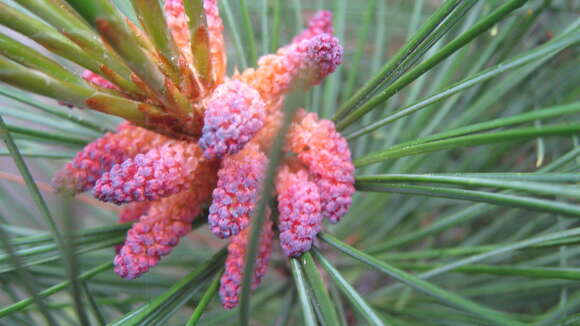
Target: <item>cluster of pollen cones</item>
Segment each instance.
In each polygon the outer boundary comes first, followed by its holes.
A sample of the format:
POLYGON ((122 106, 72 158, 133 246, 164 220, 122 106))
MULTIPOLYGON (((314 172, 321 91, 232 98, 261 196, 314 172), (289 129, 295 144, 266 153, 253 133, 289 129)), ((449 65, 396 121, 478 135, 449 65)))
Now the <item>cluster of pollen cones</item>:
MULTIPOLYGON (((318 84, 342 62, 342 48, 333 34, 330 12, 317 11, 304 31, 275 53, 261 57, 256 67, 230 77, 225 76, 226 59, 222 32, 223 28, 216 0, 204 0, 205 19, 197 33, 192 33, 182 0, 166 0, 164 6, 165 19, 171 36, 179 51, 177 84, 168 75, 166 84, 168 96, 161 98, 152 91, 148 102, 162 109, 163 115, 152 115, 140 122, 128 121, 88 145, 55 176, 54 183, 59 190, 77 193, 90 190, 100 200, 121 205, 120 223, 134 222, 123 244, 119 245, 114 259, 115 271, 122 278, 133 279, 146 272, 168 254, 192 228, 192 221, 200 215, 204 207, 209 206, 208 222, 211 231, 219 238, 229 238, 228 253, 220 291, 223 306, 228 309, 237 306, 252 215, 259 196, 268 161, 268 154, 283 119, 281 108, 284 98, 289 92, 318 84), (196 49, 196 44, 205 40, 207 47, 196 49)), ((265 273, 272 250, 274 235, 278 234, 281 250, 289 257, 297 256, 310 249, 325 217, 332 223, 338 222, 349 209, 354 188, 354 170, 347 142, 337 131, 331 121, 319 119, 316 114, 300 109, 292 119, 283 150, 288 154, 279 167, 275 183, 278 217, 277 221, 272 220, 269 208, 261 237, 253 284, 257 287, 265 273)), ((129 98, 133 95, 105 75, 86 70, 81 76, 94 87, 122 94, 129 98)), ((147 41, 147 33, 132 25, 134 32, 147 41)), ((149 56, 159 58, 159 54, 144 47, 149 56)))

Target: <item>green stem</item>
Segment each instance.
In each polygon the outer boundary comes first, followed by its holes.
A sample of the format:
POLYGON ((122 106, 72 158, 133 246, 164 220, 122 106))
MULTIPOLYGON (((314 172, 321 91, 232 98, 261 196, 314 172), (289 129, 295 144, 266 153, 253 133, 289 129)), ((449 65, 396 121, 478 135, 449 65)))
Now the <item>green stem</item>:
POLYGON ((61 252, 64 252, 64 243, 60 233, 44 199, 41 194, 25 162, 20 154, 19 150, 14 141, 2 117, 0 115, 0 136, 4 141, 11 154, 15 164, 17 167, 29 191, 34 203, 47 223, 58 247, 61 252))
POLYGON ((233 39, 236 52, 235 58, 237 64, 241 70, 245 70, 248 66, 248 61, 246 53, 242 44, 242 41, 237 24, 230 5, 228 0, 224 0, 220 2, 222 3, 225 15, 225 22, 229 25, 229 29, 232 34, 233 39))
POLYGON ((414 51, 427 37, 455 8, 462 0, 454 0, 450 1, 446 1, 421 27, 414 35, 381 69, 375 76, 371 79, 347 101, 341 107, 333 118, 335 121, 341 118, 354 108, 358 107, 364 100, 384 83, 394 73, 396 69, 407 57, 411 55, 414 51))
POLYGON ((64 36, 51 26, 30 16, 26 15, 4 3, 0 3, 0 24, 1 24, 30 38, 48 50, 60 56, 78 64, 94 72, 100 72, 99 60, 94 56, 84 51, 74 43, 64 36))
MULTIPOLYGON (((7 307, 0 309, 0 317, 3 317, 13 312, 19 311, 25 308, 34 303, 34 298, 27 298, 7 307)), ((83 280, 87 280, 101 273, 113 268, 113 263, 107 262, 79 275, 77 279, 83 280)), ((38 297, 47 297, 59 292, 67 288, 70 282, 71 281, 63 281, 43 291, 38 293, 38 297)))
POLYGON ((349 125, 377 106, 385 101, 397 92, 415 80, 423 74, 445 59, 450 55, 470 42, 513 11, 522 6, 528 0, 511 0, 477 23, 466 32, 456 39, 446 45, 431 57, 426 60, 405 74, 384 90, 341 119, 337 124, 337 129, 341 130, 349 125))
POLYGON ((221 272, 216 274, 216 275, 206 291, 203 295, 189 320, 185 326, 193 326, 197 325, 208 304, 209 304, 211 300, 216 294, 218 290, 220 282, 221 272))
MULTIPOLYGON (((568 187, 557 184, 549 184, 525 181, 513 181, 499 180, 491 178, 484 178, 448 175, 432 175, 410 174, 387 174, 383 175, 357 176, 356 181, 359 185, 370 184, 394 183, 405 182, 432 183, 438 183, 456 185, 470 187, 490 187, 502 189, 516 190, 540 194, 546 194, 580 199, 580 189, 573 187, 568 187)), ((573 179, 568 181, 573 183, 573 179)))
POLYGON ((282 124, 277 133, 269 154, 269 160, 264 179, 257 204, 252 215, 252 222, 250 232, 250 236, 247 247, 240 299, 240 321, 243 326, 247 326, 249 322, 250 296, 251 286, 253 278, 258 248, 264 223, 266 219, 268 197, 274 190, 274 182, 278 168, 284 154, 282 148, 285 141, 288 130, 298 107, 295 102, 295 98, 300 94, 292 94, 286 101, 284 108, 284 116, 282 124))
POLYGON ((144 51, 141 47, 137 38, 128 25, 125 18, 119 10, 110 0, 97 0, 89 2, 82 0, 66 0, 88 22, 98 31, 100 35, 122 58, 124 62, 142 81, 148 85, 160 101, 164 99, 165 91, 165 86, 164 77, 156 65, 144 51))
POLYGON ((370 325, 377 326, 381 326, 385 325, 373 309, 368 304, 364 299, 348 282, 340 273, 322 254, 317 248, 314 248, 313 252, 315 256, 327 273, 332 277, 343 293, 353 306, 366 320, 370 325))
POLYGON ((242 26, 245 32, 247 49, 248 49, 248 56, 249 64, 252 66, 257 63, 257 52, 252 23, 247 2, 247 0, 239 0, 242 13, 242 26))
POLYGON ((525 128, 518 128, 506 131, 479 134, 457 137, 415 145, 405 146, 401 148, 396 147, 368 154, 362 157, 355 159, 354 163, 358 167, 360 167, 375 163, 406 156, 421 154, 436 151, 461 147, 470 146, 475 146, 489 144, 495 144, 502 142, 532 139, 541 136, 557 136, 574 134, 580 132, 580 124, 571 124, 567 125, 561 125, 547 126, 540 128, 531 127, 525 128))
POLYGON ((279 47, 280 39, 280 32, 282 5, 282 0, 273 0, 274 2, 273 6, 274 8, 272 33, 270 45, 270 52, 275 53, 279 47))
POLYGON ((32 99, 28 96, 0 87, 0 94, 14 100, 31 106, 42 111, 62 119, 68 120, 76 124, 101 133, 112 131, 115 130, 93 121, 84 118, 72 113, 71 110, 64 110, 60 108, 47 105, 39 101, 32 99))
MULTIPOLYGON (((92 58, 99 63, 99 69, 96 71, 101 71, 101 65, 103 65, 121 77, 115 82, 119 82, 119 86, 129 91, 139 93, 140 91, 131 80, 130 76, 131 72, 118 55, 103 43, 100 38, 81 16, 74 11, 71 6, 62 0, 17 0, 17 2, 53 26, 63 35, 73 42, 92 58)), ((89 7, 97 3, 96 1, 85 2, 89 7)))
MULTIPOLYGON (((580 271, 572 268, 560 268, 538 267, 501 266, 485 265, 469 265, 467 266, 462 266, 454 269, 455 272, 475 274, 486 274, 508 276, 518 276, 532 278, 565 279, 570 280, 576 280, 580 279, 580 271)), ((398 268, 421 271, 422 270, 430 270, 446 266, 443 264, 396 264, 398 268)))
POLYGON ((342 252, 391 277, 415 289, 450 305, 472 313, 483 319, 490 321, 495 325, 518 326, 523 324, 517 321, 507 318, 503 314, 468 300, 438 287, 413 275, 407 273, 386 263, 382 262, 371 256, 345 244, 328 234, 320 232, 319 236, 323 241, 342 252))
POLYGON ((227 250, 224 248, 215 254, 208 260, 177 282, 168 290, 164 293, 156 297, 151 301, 145 305, 113 322, 110 326, 126 326, 143 325, 148 323, 155 324, 158 319, 163 319, 163 316, 173 311, 188 301, 207 278, 215 272, 224 262, 227 250))
POLYGON ((56 79, 84 86, 87 84, 79 77, 63 67, 60 64, 15 40, 0 33, 0 54, 1 54, 19 63, 44 73, 56 79))
POLYGON ((317 325, 312 306, 310 303, 308 291, 306 287, 306 283, 300 263, 297 258, 291 258, 290 261, 291 268, 294 281, 298 294, 302 309, 302 312, 304 320, 304 324, 308 326, 315 326, 317 325))
POLYGON ((151 41, 160 54, 164 56, 168 63, 170 63, 174 73, 178 71, 179 61, 178 50, 170 31, 167 25, 164 14, 158 1, 136 0, 131 0, 134 9, 140 22, 151 41))
POLYGON ((305 252, 299 259, 307 277, 308 282, 311 288, 321 316, 323 320, 322 321, 324 325, 339 325, 338 317, 336 312, 335 307, 330 298, 323 280, 310 252, 305 252))
MULTIPOLYGON (((8 237, 3 228, 0 228, 0 241, 10 257, 14 268, 18 270, 17 277, 19 278, 24 289, 31 297, 29 301, 37 304, 41 313, 48 325, 52 326, 57 325, 53 317, 47 309, 47 306, 40 293, 37 292, 36 287, 36 281, 28 270, 22 265, 19 257, 15 255, 8 237)), ((0 309, 0 316, 3 316, 2 312, 9 308, 0 309)), ((0 122, 2 121, 0 116, 0 122)))
POLYGON ((536 60, 546 60, 580 40, 580 34, 576 33, 572 33, 564 37, 561 37, 528 52, 494 66, 454 84, 442 91, 428 97, 414 104, 405 107, 395 112, 389 114, 381 119, 366 126, 360 128, 346 137, 350 140, 354 139, 362 135, 367 134, 377 129, 418 111, 427 108, 431 105, 487 81, 506 72, 536 60))
POLYGON ((209 36, 207 26, 207 20, 203 6, 203 1, 195 0, 185 0, 184 3, 186 13, 189 19, 189 32, 191 40, 191 48, 195 69, 204 83, 209 86, 211 78, 211 63, 209 43, 209 36))
POLYGON ((18 126, 10 125, 6 125, 6 128, 17 136, 23 136, 27 138, 30 138, 44 142, 52 142, 70 145, 84 146, 88 144, 91 140, 89 139, 77 137, 60 133, 50 132, 44 131, 37 129, 29 128, 18 126))
POLYGON ((357 185, 357 190, 361 191, 382 192, 386 192, 424 196, 481 202, 510 207, 517 207, 543 211, 562 214, 576 217, 580 217, 580 207, 577 205, 565 203, 553 200, 548 200, 498 193, 457 189, 444 187, 420 186, 393 184, 372 184, 368 185, 365 184, 361 185, 357 185))

